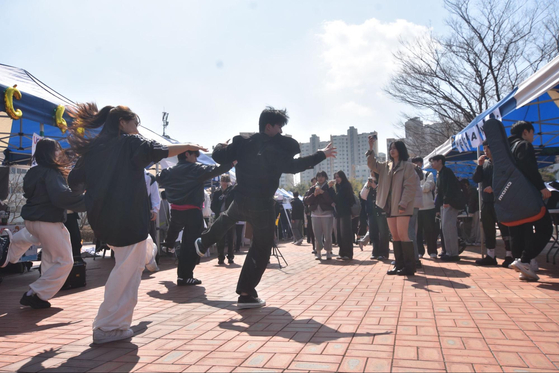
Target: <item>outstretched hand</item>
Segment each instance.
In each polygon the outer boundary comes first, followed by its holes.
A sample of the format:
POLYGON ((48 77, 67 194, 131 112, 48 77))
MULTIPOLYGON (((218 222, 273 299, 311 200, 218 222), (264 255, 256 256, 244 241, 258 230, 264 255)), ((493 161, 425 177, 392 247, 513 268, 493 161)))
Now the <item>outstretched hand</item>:
POLYGON ((332 157, 336 157, 337 153, 337 151, 335 147, 334 148, 332 142, 330 142, 325 148, 321 149, 318 150, 322 152, 325 154, 326 158, 332 157))
POLYGON ((369 135, 368 138, 369 148, 372 149, 374 144, 377 140, 373 135, 369 135))
POLYGON ((207 152, 208 150, 208 149, 198 144, 192 144, 189 143, 185 144, 189 148, 185 151, 202 151, 207 152))

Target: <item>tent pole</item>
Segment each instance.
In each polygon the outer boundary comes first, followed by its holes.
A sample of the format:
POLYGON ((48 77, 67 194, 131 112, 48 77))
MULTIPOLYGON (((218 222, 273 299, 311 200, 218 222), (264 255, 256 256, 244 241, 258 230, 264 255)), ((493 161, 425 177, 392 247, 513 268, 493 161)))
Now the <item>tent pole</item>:
POLYGON ((23 134, 22 136, 23 131, 23 127, 22 120, 20 117, 19 123, 20 121, 19 142, 19 149, 22 149, 22 142, 23 134))
POLYGON ((44 124, 42 123, 40 123, 40 136, 44 137, 44 124))
MULTIPOLYGON (((480 253, 483 259, 485 248, 485 242, 484 235, 483 226, 481 223, 481 219, 482 197, 482 183, 478 183, 478 202, 479 208, 477 213, 479 214, 480 245, 481 245, 480 252, 480 253)), ((478 145, 477 150, 477 159, 481 156, 480 152, 480 148, 478 145)))

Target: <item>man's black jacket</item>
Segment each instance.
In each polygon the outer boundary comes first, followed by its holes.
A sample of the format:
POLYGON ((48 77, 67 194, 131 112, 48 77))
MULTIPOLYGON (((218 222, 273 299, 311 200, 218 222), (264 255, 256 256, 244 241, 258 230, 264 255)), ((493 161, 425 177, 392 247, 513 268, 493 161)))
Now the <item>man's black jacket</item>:
POLYGON ((485 192, 485 188, 492 187, 493 181, 493 165, 490 159, 486 159, 482 166, 479 165, 477 166, 472 179, 476 183, 481 183, 482 193, 482 201, 485 203, 494 203, 494 194, 485 192))
POLYGON ((453 208, 461 210, 464 209, 467 202, 461 188, 460 183, 452 170, 445 166, 438 172, 437 181, 437 196, 436 205, 437 211, 444 204, 450 204, 453 208))
POLYGON ((181 160, 174 166, 164 170, 158 175, 157 180, 160 186, 165 188, 167 199, 169 203, 180 205, 192 205, 202 207, 204 200, 204 182, 212 178, 230 170, 232 166, 231 162, 224 163, 220 166, 212 165, 204 165, 200 163, 193 163, 185 160, 181 160))
POLYGON ((234 186, 229 186, 224 192, 221 188, 215 191, 212 197, 211 204, 211 209, 214 213, 216 217, 220 215, 222 211, 222 207, 225 203, 225 207, 223 211, 227 210, 232 202, 234 197, 234 186))
POLYGON ((294 220, 303 220, 304 218, 304 206, 302 201, 301 201, 298 197, 291 200, 292 212, 291 216, 293 221, 294 220))
POLYGON ((536 187, 538 191, 546 188, 542 177, 538 170, 538 166, 534 148, 532 144, 518 136, 511 136, 508 138, 512 153, 516 163, 517 167, 532 184, 536 187))
POLYGON ((237 184, 234 197, 244 197, 252 200, 259 199, 272 200, 278 188, 281 175, 285 173, 298 173, 314 166, 326 158, 322 151, 309 156, 292 159, 297 154, 301 152, 297 141, 291 138, 278 135, 271 137, 263 133, 257 133, 248 138, 240 136, 234 137, 231 145, 219 144, 215 147, 212 156, 215 161, 221 164, 230 163, 237 160, 236 170, 237 184))

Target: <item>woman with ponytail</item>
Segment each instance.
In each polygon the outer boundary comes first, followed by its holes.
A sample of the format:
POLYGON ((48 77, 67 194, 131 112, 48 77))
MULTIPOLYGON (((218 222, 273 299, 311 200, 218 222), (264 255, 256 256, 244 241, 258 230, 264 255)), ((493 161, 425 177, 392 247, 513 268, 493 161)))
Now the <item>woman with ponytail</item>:
POLYGON ((189 151, 207 150, 198 145, 182 144, 166 146, 144 138, 138 133, 139 117, 126 106, 106 106, 99 111, 94 103, 78 104, 70 114, 74 120, 73 124, 69 129, 68 140, 75 152, 81 157, 68 177, 72 188, 86 190, 85 201, 89 222, 96 237, 109 245, 115 254, 115 266, 110 275, 105 286, 104 300, 93 323, 93 343, 104 343, 133 337, 131 325, 134 308, 137 302, 138 290, 145 261, 150 213, 147 193, 144 177, 144 168, 163 159, 189 151))
POLYGON ((73 256, 70 235, 64 224, 67 209, 79 212, 85 211, 84 198, 82 194, 71 191, 66 182, 70 164, 58 142, 49 138, 43 138, 37 144, 33 158, 37 165, 33 167, 26 173, 23 183, 24 196, 27 200, 21 211, 21 216, 25 221, 26 228, 14 234, 7 251, 0 261, 0 267, 4 267, 9 263, 16 263, 27 250, 31 244, 41 244, 41 275, 36 281, 29 285, 29 289, 20 300, 20 304, 37 309, 48 308, 52 305, 48 301, 61 289, 72 269, 73 263, 73 256))

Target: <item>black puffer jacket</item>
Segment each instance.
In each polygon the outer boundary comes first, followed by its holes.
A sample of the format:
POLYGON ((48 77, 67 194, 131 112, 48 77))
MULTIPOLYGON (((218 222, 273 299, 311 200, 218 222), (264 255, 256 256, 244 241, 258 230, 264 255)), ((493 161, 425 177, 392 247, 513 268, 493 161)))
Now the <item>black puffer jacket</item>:
POLYGON ((312 167, 325 159, 325 155, 322 151, 309 156, 292 159, 297 154, 301 152, 297 141, 291 138, 278 135, 271 137, 263 133, 257 133, 248 138, 240 136, 234 137, 230 145, 218 144, 215 148, 212 156, 215 161, 221 164, 230 163, 237 160, 236 170, 237 184, 234 197, 247 197, 252 200, 259 199, 272 200, 278 188, 281 175, 285 173, 298 173, 312 167))
POLYGON ((32 221, 55 222, 64 222, 66 219, 66 211, 67 209, 79 212, 85 211, 85 204, 83 194, 71 191, 63 176, 56 170, 38 165, 30 169, 25 176, 23 185, 24 195, 27 200, 21 211, 21 215, 24 220, 32 221))
POLYGON ((204 165, 200 163, 192 163, 185 160, 180 160, 176 165, 161 172, 156 179, 161 187, 165 188, 167 199, 169 203, 180 205, 192 205, 202 207, 204 200, 204 182, 212 178, 230 170, 232 166, 231 162, 219 166, 213 165, 204 165))
POLYGON ((517 166, 524 175, 536 188, 539 191, 546 188, 542 177, 538 170, 537 160, 534 148, 532 144, 518 136, 510 136, 508 139, 511 149, 512 154, 515 160, 517 166))
POLYGON ((355 202, 355 198, 353 192, 352 185, 348 182, 343 182, 340 184, 336 184, 336 198, 335 198, 337 217, 351 216, 351 207, 355 202))
POLYGON ((234 186, 229 186, 224 192, 221 188, 216 190, 212 196, 211 203, 211 209, 214 213, 216 217, 221 214, 223 205, 225 204, 223 211, 227 210, 232 202, 234 197, 234 186))

